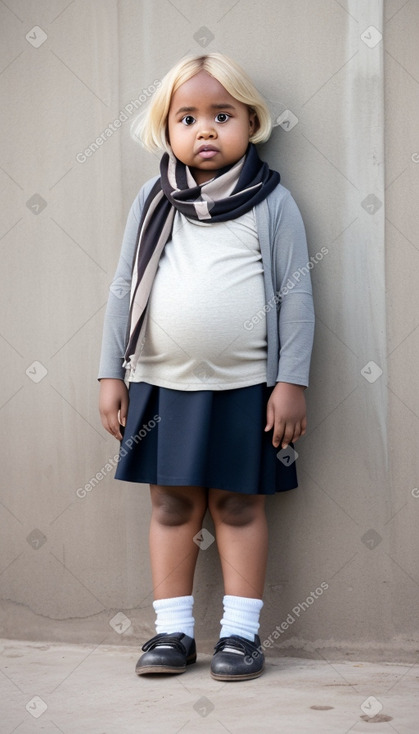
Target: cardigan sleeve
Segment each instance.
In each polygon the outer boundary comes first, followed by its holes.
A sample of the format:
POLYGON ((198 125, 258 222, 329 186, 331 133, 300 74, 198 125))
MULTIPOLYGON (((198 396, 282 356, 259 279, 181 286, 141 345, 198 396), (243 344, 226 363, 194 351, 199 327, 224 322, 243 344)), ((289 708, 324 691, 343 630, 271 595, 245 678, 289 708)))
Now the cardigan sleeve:
POLYGON ((276 381, 308 386, 311 355, 313 345, 315 320, 310 272, 314 265, 309 257, 304 224, 298 206, 289 191, 282 202, 275 237, 275 260, 273 264, 276 284, 276 293, 279 300, 279 363, 276 381))
POLYGON ((104 321, 98 380, 105 378, 116 378, 124 380, 126 370, 122 367, 126 343, 126 337, 129 314, 132 267, 135 252, 138 229, 142 210, 146 198, 152 186, 159 177, 155 177, 143 185, 133 202, 129 211, 124 232, 119 260, 110 288, 104 321))

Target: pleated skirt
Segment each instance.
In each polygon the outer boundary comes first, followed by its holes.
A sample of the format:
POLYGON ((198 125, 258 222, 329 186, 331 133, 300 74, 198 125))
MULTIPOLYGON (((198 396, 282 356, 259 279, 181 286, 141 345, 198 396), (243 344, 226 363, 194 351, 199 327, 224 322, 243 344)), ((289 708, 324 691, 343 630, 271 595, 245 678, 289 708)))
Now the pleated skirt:
POLYGON ((196 486, 226 490, 233 493, 270 495, 298 487, 294 449, 291 445, 285 452, 272 446, 272 430, 265 432, 267 403, 272 389, 264 383, 242 388, 220 391, 184 391, 155 386, 144 382, 130 382, 129 387, 129 408, 120 448, 115 478, 124 481, 159 485, 196 486))

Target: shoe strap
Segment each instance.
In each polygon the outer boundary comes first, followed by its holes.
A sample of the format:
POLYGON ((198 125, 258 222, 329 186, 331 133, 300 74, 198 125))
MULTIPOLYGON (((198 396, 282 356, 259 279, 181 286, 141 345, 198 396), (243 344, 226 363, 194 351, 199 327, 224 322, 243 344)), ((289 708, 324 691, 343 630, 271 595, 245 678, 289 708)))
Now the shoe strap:
POLYGON ((160 645, 174 648, 178 650, 184 654, 186 654, 186 649, 184 645, 178 637, 169 635, 168 633, 162 633, 157 635, 151 639, 142 646, 142 650, 146 652, 155 648, 160 645))
POLYGON ((255 650, 255 647, 251 641, 245 640, 242 641, 234 637, 226 637, 220 639, 215 646, 214 653, 222 651, 227 647, 238 651, 244 654, 249 651, 245 643, 247 642, 251 646, 251 650, 255 650))
POLYGON ((231 649, 235 651, 240 652, 244 655, 250 655, 256 651, 260 652, 256 644, 250 640, 248 640, 244 637, 235 636, 237 635, 229 637, 222 637, 218 641, 214 649, 214 653, 221 652, 227 648, 231 649))

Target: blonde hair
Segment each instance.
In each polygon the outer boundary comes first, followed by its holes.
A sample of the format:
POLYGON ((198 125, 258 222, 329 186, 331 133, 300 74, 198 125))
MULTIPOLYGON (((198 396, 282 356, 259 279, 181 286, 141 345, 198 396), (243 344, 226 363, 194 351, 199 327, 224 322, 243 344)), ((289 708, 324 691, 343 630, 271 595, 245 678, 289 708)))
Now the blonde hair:
POLYGON ((172 96, 182 84, 201 71, 205 71, 219 81, 230 95, 256 113, 256 120, 255 131, 248 140, 253 143, 265 142, 270 136, 272 129, 272 121, 267 105, 248 76, 238 64, 223 54, 216 52, 203 55, 188 56, 179 61, 163 78, 160 85, 154 93, 148 106, 134 119, 130 129, 132 137, 150 151, 171 151, 167 138, 167 119, 171 102, 172 96))

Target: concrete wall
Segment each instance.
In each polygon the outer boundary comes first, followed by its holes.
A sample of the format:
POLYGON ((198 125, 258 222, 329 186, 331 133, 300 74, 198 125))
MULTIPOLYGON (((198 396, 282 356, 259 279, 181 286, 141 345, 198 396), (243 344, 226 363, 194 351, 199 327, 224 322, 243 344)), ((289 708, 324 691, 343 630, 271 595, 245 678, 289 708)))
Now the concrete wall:
MULTIPOLYGON (((97 409, 97 374, 104 310, 129 206, 143 182, 158 171, 158 159, 137 147, 129 137, 130 104, 141 104, 168 68, 187 52, 220 50, 234 57, 251 75, 268 101, 276 123, 271 139, 260 154, 280 171, 283 185, 291 189, 305 220, 311 256, 325 246, 329 252, 312 270, 318 324, 308 397, 309 431, 298 444, 299 489, 268 499, 270 554, 260 638, 273 641, 276 653, 318 657, 411 660, 417 649, 419 485, 417 439, 419 401, 416 376, 419 351, 417 206, 419 182, 417 123, 419 104, 417 33, 419 5, 412 0, 345 0, 214 0, 210 3, 190 0, 86 0, 17 0, 1 6, 0 80, 2 129, 0 175, 3 203, 0 227, 2 270, 0 417, 2 421, 1 522, 1 636, 10 638, 75 641, 103 644, 139 644, 155 633, 148 555, 149 496, 147 487, 117 482, 106 468, 89 492, 80 492, 116 454, 118 445, 101 427, 97 409), (91 145, 124 110, 126 118, 93 153, 91 145)), ((218 636, 223 588, 215 543, 200 552, 195 587, 196 634, 200 649, 209 652, 218 636)))

